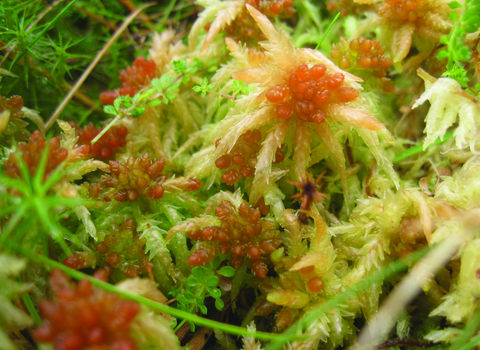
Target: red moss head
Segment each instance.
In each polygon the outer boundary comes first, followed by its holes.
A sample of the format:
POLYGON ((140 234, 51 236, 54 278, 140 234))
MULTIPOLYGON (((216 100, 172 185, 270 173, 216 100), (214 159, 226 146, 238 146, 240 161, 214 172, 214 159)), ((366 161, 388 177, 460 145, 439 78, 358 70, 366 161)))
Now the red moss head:
POLYGON ((132 66, 128 66, 125 70, 120 72, 119 75, 122 85, 119 89, 111 91, 105 91, 100 94, 100 101, 106 105, 113 105, 114 100, 118 97, 128 95, 132 97, 144 86, 152 79, 155 77, 156 67, 155 63, 151 60, 146 60, 144 57, 140 56, 135 58, 132 66))
MULTIPOLYGON (((60 143, 59 139, 55 137, 47 141, 44 136, 40 131, 37 130, 32 133, 27 144, 19 144, 18 148, 19 152, 29 171, 32 176, 36 173, 48 141, 48 154, 46 162, 44 179, 47 179, 56 168, 67 159, 69 153, 67 149, 60 147, 60 143)), ((5 163, 5 172, 8 176, 13 178, 21 176, 20 170, 17 158, 17 154, 13 153, 9 155, 9 159, 5 163)))
POLYGON ((100 127, 96 128, 92 123, 87 124, 82 130, 75 122, 69 122, 72 127, 74 127, 79 138, 77 144, 80 145, 88 146, 90 150, 90 154, 98 159, 108 159, 112 158, 116 150, 126 145, 126 138, 128 134, 128 131, 126 127, 122 125, 111 127, 96 143, 92 145, 91 142, 105 127, 100 127))
MULTIPOLYGON (((56 269, 51 272, 50 280, 56 301, 42 300, 39 304, 40 311, 44 318, 42 325, 33 331, 33 337, 38 341, 44 343, 54 343, 55 349, 76 350, 97 347, 119 348, 127 350, 135 350, 136 346, 129 334, 130 326, 134 318, 140 311, 140 305, 134 302, 122 299, 118 296, 93 287, 90 281, 84 279, 75 285, 65 273, 60 270, 56 269)), ((95 277, 105 278, 105 272, 97 273, 95 277)))
POLYGON ((164 179, 165 176, 162 173, 166 161, 162 158, 152 160, 146 152, 142 157, 138 158, 130 157, 126 163, 121 161, 110 161, 110 168, 112 175, 106 175, 102 177, 102 182, 104 186, 112 188, 111 197, 119 202, 130 201, 136 201, 140 195, 144 195, 153 200, 159 199, 163 197, 164 189, 158 182, 164 179))
POLYGON ((23 108, 24 104, 23 99, 20 95, 14 95, 9 98, 8 99, 3 96, 0 96, 0 113, 2 113, 6 110, 10 111, 10 119, 18 119, 22 118, 24 114, 21 110, 23 108))
POLYGON ((215 208, 215 216, 221 220, 221 226, 207 226, 202 229, 195 229, 187 232, 187 235, 192 239, 200 242, 189 257, 188 262, 192 265, 198 266, 210 262, 218 254, 227 254, 231 252, 230 264, 235 268, 240 268, 246 259, 254 275, 258 277, 265 277, 268 271, 268 268, 263 258, 272 252, 280 246, 281 242, 278 236, 278 232, 270 222, 261 218, 261 214, 259 208, 252 208, 243 201, 237 209, 232 203, 227 200, 223 200, 221 204, 215 208))

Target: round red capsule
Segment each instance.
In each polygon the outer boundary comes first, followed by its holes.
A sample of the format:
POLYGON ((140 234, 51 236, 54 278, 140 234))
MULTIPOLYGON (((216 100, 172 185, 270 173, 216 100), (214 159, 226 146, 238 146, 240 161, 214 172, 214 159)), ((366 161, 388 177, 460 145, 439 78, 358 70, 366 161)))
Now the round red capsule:
POLYGON ((321 277, 313 277, 307 282, 307 286, 308 290, 312 293, 316 293, 320 292, 323 288, 323 281, 321 277))
POLYGON ((311 77, 311 73, 310 70, 307 65, 301 65, 297 67, 296 74, 300 82, 304 82, 309 81, 311 77))
POLYGON ((223 155, 215 161, 215 164, 217 168, 222 169, 226 169, 230 166, 231 160, 229 155, 223 155))
POLYGON ((322 64, 318 64, 320 65, 314 65, 311 69, 311 77, 316 80, 321 79, 325 74, 326 70, 326 66, 322 64))
POLYGON ((292 105, 288 104, 279 104, 276 108, 276 113, 278 118, 284 119, 288 119, 292 117, 294 112, 294 109, 292 105))

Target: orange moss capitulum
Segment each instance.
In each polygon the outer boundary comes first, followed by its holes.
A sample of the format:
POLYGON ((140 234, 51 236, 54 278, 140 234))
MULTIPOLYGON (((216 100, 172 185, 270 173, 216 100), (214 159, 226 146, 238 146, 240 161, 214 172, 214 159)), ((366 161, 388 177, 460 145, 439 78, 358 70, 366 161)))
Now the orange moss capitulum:
MULTIPOLYGON (((162 198, 165 190, 163 186, 166 176, 162 173, 166 161, 162 158, 152 160, 146 152, 142 157, 138 158, 130 157, 126 163, 121 161, 110 161, 110 170, 113 175, 104 175, 101 180, 102 184, 107 187, 112 188, 104 195, 104 200, 108 201, 111 199, 121 202, 130 201, 136 201, 141 194, 152 200, 156 200, 162 198)), ((174 184, 173 191, 193 191, 202 187, 201 181, 191 178, 176 178, 183 181, 183 185, 174 184)))
POLYGON ((109 275, 113 274, 115 269, 119 269, 125 274, 127 278, 134 278, 141 274, 146 273, 153 268, 153 263, 143 258, 142 252, 146 242, 136 231, 135 223, 133 219, 128 219, 120 225, 112 224, 110 228, 111 233, 105 236, 104 241, 97 244, 96 249, 98 253, 105 256, 105 259, 103 267, 109 275))
POLYGON ((279 312, 275 320, 275 326, 281 330, 282 330, 289 326, 291 323, 294 317, 292 310, 288 308, 285 308, 279 312))
POLYGON ((291 118, 294 114, 301 120, 307 122, 314 122, 320 124, 324 122, 326 114, 322 108, 322 106, 329 102, 349 102, 354 100, 360 95, 357 89, 342 86, 344 82, 345 77, 342 73, 326 74, 326 65, 320 64, 310 68, 306 65, 299 65, 296 72, 289 77, 288 86, 278 85, 269 89, 266 94, 266 97, 269 102, 278 103, 276 110, 277 117, 283 119, 291 118))
MULTIPOLYGON (((247 10, 245 5, 241 13, 239 13, 235 19, 225 29, 227 33, 227 36, 237 41, 246 42, 255 46, 258 42, 266 39, 265 35, 262 32, 247 10)), ((292 15, 296 12, 292 6, 294 2, 293 0, 246 0, 245 4, 251 5, 262 13, 271 18, 277 16, 284 16, 288 17, 292 15)))
MULTIPOLYGON (((44 136, 40 131, 36 130, 31 135, 27 144, 19 144, 18 149, 32 177, 36 172, 44 150, 47 144, 47 141, 44 136)), ((48 156, 47 155, 44 179, 47 179, 50 175, 61 163, 65 161, 69 153, 67 149, 60 147, 60 142, 58 138, 54 137, 48 141, 48 156)), ((15 153, 11 153, 8 160, 5 163, 5 171, 6 175, 13 178, 22 176, 18 165, 17 155, 15 153)), ((81 149, 82 156, 88 155, 88 150, 81 149)))
POLYGON ((387 18, 393 21, 404 21, 415 22, 418 20, 422 20, 428 10, 427 6, 428 0, 385 0, 385 3, 380 6, 379 11, 379 15, 387 18))
MULTIPOLYGON (((51 272, 50 282, 57 301, 42 300, 39 304, 40 311, 44 318, 43 324, 33 331, 33 338, 42 343, 53 343, 55 350, 109 349, 136 350, 136 345, 129 335, 131 322, 140 311, 140 305, 132 301, 122 300, 119 295, 106 292, 92 287, 91 281, 81 280, 76 286, 66 274, 57 268, 51 272)), ((93 276, 107 282, 107 276, 105 270, 99 270, 93 276)))
MULTIPOLYGON (((133 220, 129 219, 124 222, 119 226, 115 224, 110 225, 111 233, 105 236, 104 241, 96 244, 96 250, 100 255, 105 256, 102 268, 106 271, 107 275, 110 276, 118 269, 124 273, 127 278, 134 278, 142 274, 148 273, 154 267, 153 263, 144 258, 143 249, 146 243, 145 239, 140 238, 139 234, 135 232, 135 224, 133 220)), ((64 261, 64 265, 77 270, 82 268, 94 266, 98 261, 97 256, 91 252, 75 253, 67 257, 64 261)))
POLYGON ((336 12, 340 12, 340 16, 346 16, 350 14, 359 15, 363 12, 369 8, 365 4, 359 5, 361 4, 356 3, 352 0, 329 0, 326 4, 327 11, 336 12))
POLYGON ((330 52, 332 57, 338 64, 341 69, 347 70, 353 67, 360 69, 366 69, 375 70, 379 72, 383 72, 383 74, 377 74, 378 77, 383 77, 386 75, 385 71, 392 66, 392 62, 388 57, 384 56, 385 51, 385 47, 380 45, 379 40, 369 40, 361 37, 353 40, 349 43, 343 38, 341 38, 341 44, 333 44, 330 52))
POLYGON ((132 65, 127 67, 126 70, 120 72, 119 75, 122 85, 119 89, 115 90, 102 92, 100 95, 100 100, 103 104, 112 105, 115 99, 120 96, 124 96, 128 95, 132 97, 144 86, 152 79, 155 77, 156 67, 155 63, 151 60, 146 60, 144 57, 140 56, 136 57, 132 65))
POLYGON ((18 95, 14 95, 9 98, 8 99, 3 96, 0 96, 0 113, 2 113, 6 110, 10 110, 10 119, 18 119, 22 118, 24 114, 21 110, 24 105, 23 98, 18 95))
MULTIPOLYGON (((228 185, 232 185, 241 179, 251 177, 255 174, 255 166, 257 162, 258 152, 261 146, 262 134, 257 130, 251 131, 249 130, 240 136, 240 137, 229 153, 222 156, 215 161, 216 167, 222 170, 226 170, 222 175, 222 181, 228 185)), ((285 156, 279 147, 277 150, 274 163, 278 163, 284 161, 285 156)), ((216 142, 216 148, 222 140, 219 138, 216 142)))
POLYGON ((262 278, 266 276, 268 269, 261 256, 271 253, 280 246, 281 242, 278 236, 278 231, 274 229, 274 225, 270 222, 261 218, 259 209, 252 209, 244 201, 237 210, 228 200, 223 200, 220 206, 216 208, 216 216, 220 219, 222 223, 220 227, 212 226, 207 226, 202 230, 190 231, 186 233, 191 239, 203 242, 190 256, 187 261, 192 265, 198 266, 209 262, 215 257, 216 253, 225 254, 232 253, 230 264, 235 268, 239 268, 243 264, 245 255, 247 257, 249 266, 255 276, 262 278))
MULTIPOLYGON (((255 207, 259 209, 260 213, 265 216, 269 214, 270 212, 270 206, 268 205, 266 205, 264 197, 262 196, 257 202, 255 205, 255 207)), ((282 153, 283 155, 283 152, 282 153)), ((283 159, 282 160, 283 162, 283 159)))
POLYGON ((69 122, 70 125, 76 129, 76 133, 79 138, 77 144, 80 145, 88 145, 90 148, 90 153, 97 158, 107 159, 112 157, 117 149, 125 145, 128 132, 127 128, 123 125, 111 127, 96 143, 92 145, 91 142, 105 127, 96 128, 92 123, 87 124, 82 130, 75 122, 69 122))
POLYGON ((355 75, 360 75, 364 80, 369 78, 365 71, 370 71, 373 77, 381 79, 380 83, 384 92, 394 92, 394 86, 390 79, 384 78, 388 75, 386 71, 393 65, 391 59, 385 56, 385 47, 380 45, 379 40, 371 40, 360 37, 349 42, 344 38, 340 38, 339 43, 333 44, 330 52, 333 62, 337 64, 341 69, 348 71, 353 71, 355 75))
POLYGON ((67 257, 64 261, 64 265, 76 270, 88 267, 94 266, 97 260, 95 254, 91 252, 78 252, 80 253, 75 253, 67 257))
POLYGON ((106 175, 102 176, 102 182, 104 186, 115 189, 111 195, 107 193, 106 198, 110 197, 120 202, 130 201, 134 201, 138 199, 140 194, 145 195, 152 200, 156 200, 163 197, 164 189, 158 182, 166 177, 162 174, 165 164, 165 160, 161 158, 152 161, 149 155, 146 153, 140 158, 136 158, 130 157, 126 163, 119 161, 110 161, 110 168, 112 175, 106 175))
POLYGON ((85 187, 88 192, 88 196, 93 199, 99 199, 102 191, 102 185, 99 183, 91 183, 85 182, 81 185, 84 187, 85 187))

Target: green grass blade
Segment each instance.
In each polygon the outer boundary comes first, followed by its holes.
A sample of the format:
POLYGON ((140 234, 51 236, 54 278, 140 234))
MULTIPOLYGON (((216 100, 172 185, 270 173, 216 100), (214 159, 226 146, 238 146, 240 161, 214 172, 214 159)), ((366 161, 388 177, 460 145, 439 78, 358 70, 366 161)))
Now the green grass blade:
POLYGON ((29 294, 24 294, 23 296, 22 294, 22 299, 30 315, 34 321, 35 325, 38 326, 41 324, 41 320, 40 316, 37 311, 29 294))
POLYGON ((339 12, 332 21, 329 25, 326 31, 322 37, 320 41, 317 45, 315 49, 316 50, 318 50, 321 45, 326 37, 337 20, 340 16, 340 12, 339 12))
POLYGON ((460 336, 453 342, 449 349, 450 350, 466 350, 468 349, 467 345, 471 342, 469 340, 473 337, 478 330, 480 326, 480 312, 477 311, 477 313, 473 315, 473 317, 469 320, 460 336))
POLYGON ((157 28, 162 28, 165 22, 168 18, 174 7, 176 3, 176 0, 171 0, 167 6, 164 11, 165 11, 161 19, 160 20, 157 28))
POLYGON ((6 240, 10 234, 22 219, 26 210, 28 206, 24 205, 23 206, 17 207, 17 211, 11 216, 7 223, 5 228, 2 233, 2 238, 1 236, 0 241, 2 240, 6 240))
POLYGON ((207 319, 185 311, 179 310, 132 293, 120 289, 115 286, 92 277, 81 272, 70 268, 45 256, 36 254, 14 243, 6 241, 2 244, 11 250, 23 255, 30 260, 43 264, 52 268, 59 268, 73 278, 79 280, 84 279, 88 279, 94 286, 110 292, 118 294, 127 299, 135 301, 140 304, 155 310, 167 313, 178 318, 185 319, 190 322, 213 329, 219 330, 227 333, 242 336, 250 336, 262 340, 281 340, 285 342, 294 340, 305 339, 305 337, 300 335, 292 334, 287 335, 262 332, 258 331, 254 332, 248 330, 244 328, 207 319))
POLYGON ((17 160, 17 164, 19 168, 22 178, 25 183, 24 184, 24 191, 23 191, 27 196, 32 194, 32 187, 31 176, 29 172, 29 170, 20 152, 17 152, 16 158, 17 160))
MULTIPOLYGON (((16 190, 26 195, 28 191, 27 190, 25 184, 25 183, 18 179, 14 179, 0 173, 0 182, 7 188, 15 189, 16 190)), ((6 198, 5 195, 4 198, 6 198)))
POLYGON ((49 23, 45 26, 41 32, 35 37, 31 43, 29 43, 29 48, 27 49, 22 50, 14 59, 10 67, 10 71, 11 71, 13 67, 18 60, 23 57, 27 50, 32 48, 37 41, 42 37, 59 18, 72 6, 74 5, 77 0, 71 0, 67 6, 49 23))
MULTIPOLYGON (((394 165, 395 164, 405 159, 420 153, 423 152, 423 143, 420 144, 409 148, 408 149, 401 153, 396 155, 393 161, 394 165)), ((428 149, 434 146, 442 144, 448 141, 453 135, 454 131, 453 130, 448 132, 447 132, 442 140, 439 138, 434 142, 426 148, 428 149)))
POLYGON ((52 223, 50 216, 47 210, 44 205, 44 201, 39 198, 35 198, 34 203, 35 208, 38 216, 44 228, 48 232, 50 232, 55 241, 56 241, 67 255, 71 255, 71 251, 66 243, 63 236, 60 231, 59 227, 52 223))
POLYGON ((34 191, 38 194, 39 194, 43 195, 45 192, 43 188, 43 184, 45 176, 46 167, 47 163, 47 159, 49 155, 49 143, 47 142, 46 141, 46 145, 42 153, 39 164, 38 165, 35 173, 33 177, 33 181, 32 184, 34 191))

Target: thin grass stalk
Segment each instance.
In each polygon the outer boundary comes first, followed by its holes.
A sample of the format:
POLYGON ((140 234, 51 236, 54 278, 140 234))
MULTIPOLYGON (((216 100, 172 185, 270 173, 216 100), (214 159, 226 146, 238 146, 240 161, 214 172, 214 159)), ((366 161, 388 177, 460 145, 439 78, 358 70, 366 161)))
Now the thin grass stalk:
POLYGON ((294 340, 307 339, 304 336, 292 334, 286 335, 275 334, 257 331, 253 332, 244 328, 207 319, 194 314, 171 307, 152 300, 120 289, 113 285, 90 276, 66 266, 45 256, 36 254, 15 243, 8 241, 1 242, 6 249, 18 253, 35 262, 43 264, 52 268, 57 268, 63 271, 73 278, 78 280, 85 279, 89 280, 94 286, 109 292, 117 294, 125 298, 139 303, 154 310, 167 313, 174 317, 181 318, 197 325, 202 326, 240 336, 250 336, 262 340, 270 341, 280 339, 285 342, 294 340))
MULTIPOLYGON (((390 264, 380 271, 373 274, 369 277, 349 288, 342 293, 330 299, 319 307, 306 314, 286 331, 283 334, 284 336, 298 334, 308 326, 312 322, 325 313, 337 305, 345 303, 351 298, 362 292, 370 286, 405 270, 412 264, 419 260, 429 252, 431 248, 427 247, 417 252, 406 258, 390 264)), ((278 339, 266 347, 265 350, 278 350, 282 349, 286 342, 284 339, 278 339)))
MULTIPOLYGON (((64 99, 60 105, 59 105, 46 124, 44 128, 48 131, 62 112, 76 92, 81 86, 86 79, 101 59, 111 46, 120 36, 130 23, 141 11, 150 6, 154 5, 154 3, 149 3, 139 8, 134 12, 131 13, 124 22, 117 30, 112 37, 97 55, 76 83, 69 93, 64 99)), ((73 0, 70 4, 73 4, 73 0)))
POLYGON ((459 245, 464 240, 464 235, 452 235, 434 247, 430 253, 412 269, 410 273, 399 283, 384 302, 377 314, 368 323, 360 333, 356 345, 352 346, 352 349, 359 349, 375 347, 382 342, 390 330, 396 323, 399 315, 412 300, 422 291, 421 286, 425 284, 439 269, 449 261, 451 257, 456 251, 459 245))

